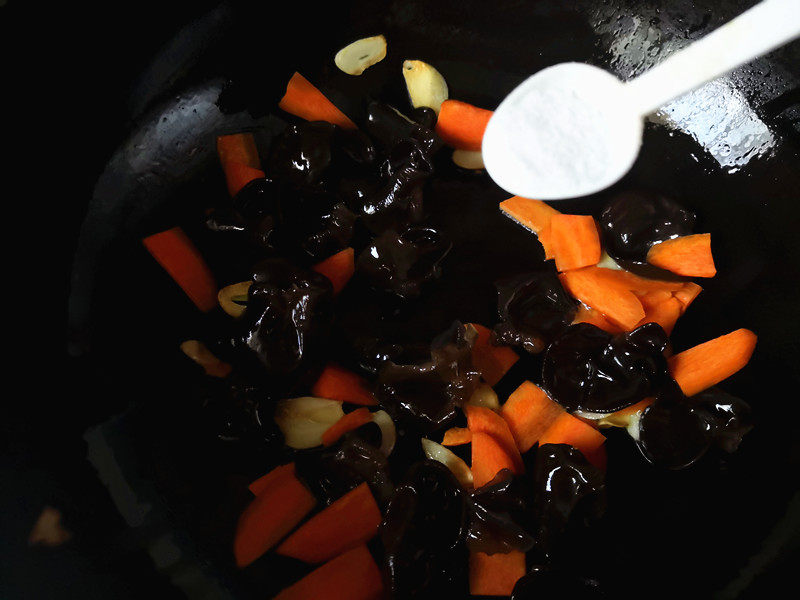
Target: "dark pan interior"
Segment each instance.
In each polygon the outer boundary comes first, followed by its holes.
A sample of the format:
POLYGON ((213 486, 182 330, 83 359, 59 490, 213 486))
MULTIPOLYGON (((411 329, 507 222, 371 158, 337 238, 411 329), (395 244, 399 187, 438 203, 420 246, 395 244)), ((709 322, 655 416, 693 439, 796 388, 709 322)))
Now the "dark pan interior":
MULTIPOLYGON (((145 70, 132 90, 129 107, 133 125, 99 179, 83 225, 74 264, 69 312, 70 350, 84 372, 82 394, 127 412, 89 434, 90 457, 106 481, 123 482, 130 493, 111 492, 121 511, 154 556, 162 556, 156 542, 168 535, 177 555, 161 565, 190 596, 268 597, 304 571, 296 563, 266 557, 239 574, 231 563, 231 535, 250 477, 267 469, 239 450, 208 442, 197 430, 197 371, 181 356, 177 345, 226 315, 201 316, 143 250, 138 239, 162 228, 181 223, 200 246, 222 284, 241 280, 217 241, 201 228, 203 209, 226 202, 226 195, 213 144, 215 135, 255 126, 263 149, 286 118, 273 108, 289 72, 299 68, 357 121, 368 94, 406 106, 400 66, 406 57, 430 61, 444 74, 453 97, 491 108, 527 75, 554 63, 573 60, 602 65, 627 79, 746 8, 752 2, 639 2, 409 1, 399 2, 343 2, 300 17, 300 7, 260 9, 243 4, 221 5, 180 31, 145 70), (389 38, 389 57, 357 79, 337 72, 330 57, 343 43, 380 31, 389 38), (223 114, 215 103, 227 77, 239 83, 226 101, 252 110, 223 114)), ((795 230, 800 220, 799 43, 788 47, 735 72, 711 92, 721 107, 707 112, 673 108, 674 125, 648 124, 640 157, 631 172, 610 191, 559 205, 564 211, 595 212, 612 192, 633 188, 652 188, 674 197, 699 214, 699 231, 712 231, 719 276, 703 284, 704 292, 676 328, 672 342, 677 350, 743 326, 758 332, 759 344, 751 365, 722 386, 752 403, 757 425, 734 456, 709 456, 689 471, 663 472, 647 465, 624 435, 611 435, 609 442, 608 513, 599 530, 576 553, 576 561, 590 565, 613 598, 627 595, 751 597, 770 592, 760 575, 766 570, 787 572, 796 559, 800 501, 798 482, 800 425, 795 417, 799 367, 800 244, 795 230), (713 128, 723 125, 731 130, 728 153, 713 128)), ((467 175, 445 168, 426 192, 425 203, 455 243, 439 285, 424 299, 404 309, 401 326, 384 325, 386 336, 401 335, 400 329, 436 333, 455 319, 494 323, 494 278, 533 266, 542 256, 537 240, 499 215, 496 203, 507 196, 484 175, 467 175)), ((505 387, 526 377, 518 368, 505 387)))

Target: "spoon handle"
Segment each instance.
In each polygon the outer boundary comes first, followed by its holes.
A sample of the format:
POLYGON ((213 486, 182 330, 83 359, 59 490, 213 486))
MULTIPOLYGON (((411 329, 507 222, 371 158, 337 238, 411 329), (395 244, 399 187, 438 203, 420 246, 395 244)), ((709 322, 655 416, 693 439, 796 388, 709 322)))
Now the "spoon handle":
POLYGON ((671 100, 698 87, 704 83, 721 75, 800 36, 800 0, 764 0, 699 40, 676 52, 643 74, 625 84, 625 93, 629 97, 634 109, 644 116, 654 111, 671 100))

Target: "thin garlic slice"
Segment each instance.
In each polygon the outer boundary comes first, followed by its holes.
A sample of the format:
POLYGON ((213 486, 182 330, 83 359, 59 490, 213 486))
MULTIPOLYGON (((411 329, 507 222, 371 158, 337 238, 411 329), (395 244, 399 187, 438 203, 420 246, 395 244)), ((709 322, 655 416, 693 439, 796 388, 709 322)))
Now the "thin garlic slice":
POLYGON ((448 99, 448 89, 445 79, 434 67, 427 63, 417 60, 406 60, 403 64, 403 75, 413 108, 430 107, 438 114, 443 102, 448 99))
POLYGON ((296 449, 304 449, 311 448, 321 445, 323 433, 343 416, 342 402, 314 397, 300 397, 280 401, 276 407, 274 419, 284 436, 286 445, 296 449))
POLYGON ((475 390, 467 402, 470 405, 488 408, 492 410, 499 411, 501 407, 500 406, 499 399, 492 387, 487 384, 481 384, 475 390))
POLYGON ((446 466, 453 474, 459 482, 462 487, 470 489, 473 485, 473 476, 470 467, 459 457, 447 448, 429 439, 422 438, 421 443, 424 452, 429 459, 439 462, 446 466))
POLYGON ((236 318, 240 317, 244 313, 246 306, 240 303, 242 299, 246 302, 248 291, 253 281, 245 281, 229 285, 219 290, 218 295, 218 301, 222 309, 229 315, 236 318))
POLYGON ((180 348, 186 356, 202 367, 207 375, 222 378, 226 377, 232 370, 232 366, 216 357, 203 343, 197 340, 186 340, 180 344, 180 348))
POLYGON ((459 167, 470 170, 480 170, 485 168, 485 167, 481 151, 474 151, 457 149, 453 151, 452 157, 452 161, 459 167))
POLYGON ((602 251, 601 258, 596 266, 615 270, 624 270, 624 268, 617 263, 606 251, 602 251))
POLYGON ((383 35, 379 35, 357 40, 338 51, 334 59, 336 66, 342 71, 350 75, 359 76, 368 68, 384 59, 387 52, 387 46, 386 39, 383 35))
POLYGON ((372 413, 372 420, 381 429, 381 445, 379 449, 387 458, 391 453, 394 447, 396 440, 396 428, 389 414, 385 410, 380 410, 372 413))

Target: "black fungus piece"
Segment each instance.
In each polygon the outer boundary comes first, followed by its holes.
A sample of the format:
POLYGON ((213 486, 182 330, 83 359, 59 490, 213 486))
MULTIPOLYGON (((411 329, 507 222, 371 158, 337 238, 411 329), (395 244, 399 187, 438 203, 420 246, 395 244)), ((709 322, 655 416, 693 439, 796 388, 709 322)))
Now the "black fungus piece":
POLYGON ((479 383, 479 373, 472 364, 471 355, 475 334, 473 330, 468 330, 457 321, 449 330, 435 339, 431 347, 429 360, 421 363, 399 364, 391 360, 385 362, 379 373, 376 395, 381 406, 402 426, 424 433, 431 433, 447 425, 457 417, 459 406, 468 399, 479 383))
POLYGON ((333 254, 348 246, 353 236, 356 219, 356 215, 342 203, 337 203, 315 219, 308 218, 308 233, 300 238, 302 249, 310 256, 316 259, 324 258, 333 254))
POLYGON ((457 480, 448 469, 438 462, 427 460, 413 464, 403 483, 398 487, 387 508, 380 530, 381 541, 385 550, 385 566, 392 596, 396 598, 449 598, 458 594, 454 591, 465 578, 467 558, 463 537, 465 522, 464 499, 457 480))
POLYGON ((436 116, 434 111, 430 110, 433 114, 433 120, 426 111, 414 111, 410 119, 392 106, 374 101, 368 105, 365 127, 367 133, 385 149, 390 149, 403 140, 412 140, 418 142, 428 156, 441 147, 441 142, 433 131, 436 116), (431 125, 426 124, 433 121, 431 125))
POLYGON ((685 468, 695 463, 703 456, 710 446, 713 436, 711 423, 707 420, 705 412, 684 399, 681 394, 670 391, 659 395, 654 403, 643 411, 639 421, 639 432, 638 447, 646 459, 656 466, 676 470, 685 468))
POLYGON ((320 121, 288 126, 274 141, 267 162, 267 171, 270 176, 284 185, 297 188, 315 188, 323 185, 333 157, 332 147, 336 130, 336 125, 320 121))
POLYGON ((399 233, 393 230, 388 230, 374 240, 359 256, 357 263, 358 270, 365 275, 370 284, 376 289, 393 293, 403 298, 410 298, 419 296, 425 283, 438 278, 441 274, 441 263, 453 245, 432 227, 411 227, 399 233))
POLYGON ((623 409, 648 396, 655 395, 669 379, 666 361, 663 354, 668 342, 668 336, 658 324, 652 323, 645 324, 630 332, 613 336, 591 324, 581 323, 569 327, 550 345, 545 353, 542 372, 543 384, 548 393, 568 410, 601 413, 608 413, 623 409))
POLYGON ((277 259, 267 259, 256 265, 253 276, 253 283, 249 289, 246 310, 237 323, 243 329, 233 341, 234 348, 240 352, 241 362, 249 370, 275 382, 280 381, 288 383, 300 377, 304 371, 317 357, 326 339, 332 316, 332 287, 330 281, 321 274, 294 266, 286 261, 277 259))
POLYGON ((732 453, 738 448, 743 438, 754 426, 750 407, 746 402, 715 387, 713 387, 693 396, 689 402, 699 410, 703 412, 707 422, 711 425, 713 441, 719 447, 727 452, 732 453))
POLYGON ((605 509, 605 485, 603 473, 589 463, 580 451, 566 444, 546 444, 538 448, 530 475, 533 481, 534 510, 537 528, 534 534, 538 554, 548 560, 558 551, 560 539, 572 519, 572 526, 577 522, 590 523, 600 517, 605 509))
POLYGON ((524 484, 522 478, 514 477, 511 471, 503 469, 488 483, 467 493, 468 521, 466 536, 467 545, 471 551, 490 553, 507 553, 514 550, 528 552, 534 545, 535 541, 529 531, 535 531, 530 521, 533 499, 528 486, 524 484))
POLYGON ((541 352, 552 339, 572 322, 577 311, 578 303, 567 294, 563 288, 554 267, 549 267, 496 282, 498 293, 498 314, 501 320, 494 330, 495 341, 500 344, 520 347, 531 353, 541 352))
POLYGON ((247 221, 237 212, 230 208, 225 209, 215 209, 206 219, 206 227, 211 231, 225 233, 243 234, 247 229, 247 221))
POLYGON ((605 248, 612 257, 646 263, 646 255, 652 245, 664 240, 692 233, 696 218, 694 214, 667 197, 654 193, 639 191, 632 191, 617 195, 603 208, 598 221, 605 248))
POLYGON ((603 592, 598 581, 595 579, 573 574, 561 569, 557 569, 547 566, 538 565, 531 568, 529 572, 517 582, 511 596, 511 600, 541 600, 545 598, 563 597, 572 600, 592 600, 608 597, 603 592))
POLYGON ((271 179, 265 177, 255 179, 246 184, 232 199, 232 206, 244 219, 249 220, 269 215, 275 217, 277 223, 281 220, 281 211, 280 202, 281 192, 279 186, 271 179))
POLYGON ((438 119, 436 112, 431 107, 419 107, 412 110, 410 114, 410 118, 421 126, 433 131, 438 119))
POLYGON ((358 366, 368 374, 377 375, 387 362, 393 362, 397 364, 404 364, 421 363, 427 361, 430 356, 430 346, 422 343, 400 345, 372 337, 359 338, 354 341, 354 347, 357 354, 358 366))
POLYGON ((295 456, 296 472, 318 499, 325 504, 330 504, 365 481, 380 505, 386 505, 394 492, 394 487, 389 476, 387 457, 379 451, 378 447, 355 432, 351 432, 343 437, 339 443, 331 447, 298 452, 295 456))

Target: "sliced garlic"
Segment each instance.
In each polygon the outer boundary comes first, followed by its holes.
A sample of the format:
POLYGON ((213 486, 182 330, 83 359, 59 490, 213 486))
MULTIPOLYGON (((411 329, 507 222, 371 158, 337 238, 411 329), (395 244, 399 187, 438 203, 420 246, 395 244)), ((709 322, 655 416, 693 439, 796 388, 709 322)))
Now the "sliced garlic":
POLYGON ((474 151, 457 149, 453 151, 452 158, 453 162, 459 167, 470 170, 480 170, 485 168, 485 167, 481 151, 474 151))
POLYGON ((286 444, 290 447, 297 449, 313 448, 322 444, 322 434, 345 414, 342 409, 342 402, 314 397, 300 397, 280 401, 276 408, 274 419, 284 436, 286 444))
POLYGON ((384 59, 387 52, 387 46, 386 39, 383 35, 379 35, 357 40, 338 51, 334 59, 336 66, 345 73, 356 76, 360 75, 368 68, 384 59))
POLYGON ((600 260, 596 266, 615 270, 625 270, 605 251, 603 251, 600 260))
POLYGON ((246 302, 248 291, 253 281, 244 281, 227 286, 219 290, 218 295, 218 301, 221 307, 228 315, 238 318, 244 313, 246 307, 240 303, 242 299, 246 302))
POLYGON ((438 114, 442 103, 448 99, 448 88, 443 76, 432 66, 422 61, 416 60, 406 60, 403 64, 403 74, 413 108, 430 107, 438 114))
POLYGON ((233 366, 219 359, 201 342, 197 340, 186 340, 180 344, 180 348, 186 356, 202 367, 207 375, 215 377, 225 378, 230 373, 233 366))
POLYGON ((499 411, 501 407, 500 406, 499 399, 492 387, 487 384, 481 384, 475 390, 467 402, 470 405, 488 408, 492 410, 499 411))
POLYGON ((470 467, 459 457, 447 448, 429 439, 422 438, 421 442, 423 450, 428 458, 441 463, 449 469, 464 488, 469 488, 473 486, 473 476, 470 467))
POLYGON ((372 413, 372 420, 381 429, 381 445, 379 449, 385 456, 389 456, 393 450, 396 440, 396 428, 389 414, 385 410, 380 410, 372 413))

